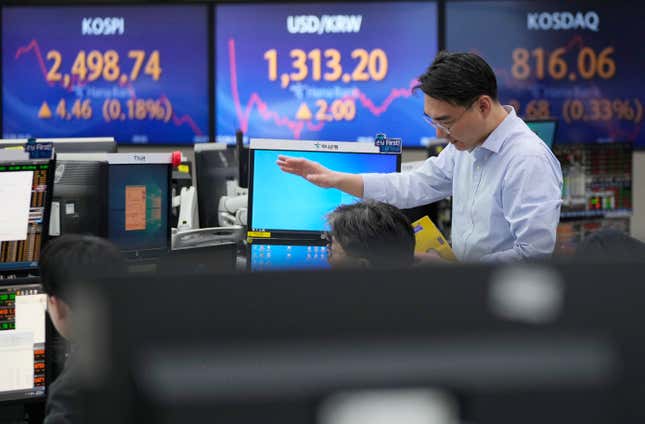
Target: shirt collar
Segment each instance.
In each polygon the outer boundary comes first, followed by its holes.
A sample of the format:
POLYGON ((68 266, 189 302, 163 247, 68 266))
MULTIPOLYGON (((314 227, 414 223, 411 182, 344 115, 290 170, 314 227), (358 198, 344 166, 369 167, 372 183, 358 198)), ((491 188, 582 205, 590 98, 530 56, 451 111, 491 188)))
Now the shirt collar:
POLYGON ((511 106, 502 106, 509 113, 506 117, 491 133, 479 147, 487 150, 493 153, 498 153, 504 142, 507 139, 514 122, 517 117, 514 108, 511 106))

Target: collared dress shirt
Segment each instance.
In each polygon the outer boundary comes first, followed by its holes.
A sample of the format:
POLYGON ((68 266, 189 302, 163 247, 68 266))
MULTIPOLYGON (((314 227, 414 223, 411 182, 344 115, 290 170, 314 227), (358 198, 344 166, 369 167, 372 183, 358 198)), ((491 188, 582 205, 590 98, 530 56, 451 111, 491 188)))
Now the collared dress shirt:
POLYGON ((505 262, 531 258, 549 258, 554 249, 561 204, 562 176, 560 163, 543 141, 516 114, 511 106, 503 106, 509 114, 483 143, 470 151, 457 151, 451 143, 438 156, 430 158, 419 168, 407 173, 377 174, 362 174, 364 183, 364 197, 386 202, 401 208, 408 208, 430 203, 452 196, 452 228, 451 237, 453 250, 460 261, 482 261, 505 262))

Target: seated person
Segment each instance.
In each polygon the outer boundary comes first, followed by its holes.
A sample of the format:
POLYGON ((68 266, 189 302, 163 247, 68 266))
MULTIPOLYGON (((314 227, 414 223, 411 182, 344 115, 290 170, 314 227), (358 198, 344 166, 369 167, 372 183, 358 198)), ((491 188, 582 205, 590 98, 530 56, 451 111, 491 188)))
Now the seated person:
POLYGON ((41 282, 47 297, 47 309, 53 324, 62 337, 72 342, 71 352, 62 372, 49 387, 44 424, 85 422, 79 397, 78 388, 75 378, 73 365, 76 348, 72 331, 74 288, 84 281, 84 277, 100 276, 121 271, 124 265, 119 249, 108 241, 94 236, 76 235, 64 235, 48 243, 41 256, 40 263, 41 282))
POLYGON ((340 206, 328 215, 328 221, 330 228, 328 236, 329 246, 328 250, 329 262, 332 268, 352 267, 386 268, 411 266, 414 261, 415 235, 408 219, 398 208, 388 204, 371 200, 365 200, 353 204, 340 206))
POLYGON ((574 260, 582 262, 645 262, 645 243, 627 235, 624 232, 613 229, 601 229, 588 236, 578 245, 574 256, 574 260))

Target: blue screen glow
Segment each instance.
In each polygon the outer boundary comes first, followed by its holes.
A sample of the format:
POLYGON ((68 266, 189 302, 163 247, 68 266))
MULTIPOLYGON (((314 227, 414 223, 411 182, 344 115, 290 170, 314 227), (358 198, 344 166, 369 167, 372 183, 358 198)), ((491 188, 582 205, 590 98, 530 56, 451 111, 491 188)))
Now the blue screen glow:
POLYGON ((313 152, 264 150, 254 150, 252 177, 253 186, 251 195, 252 209, 250 225, 251 229, 298 231, 327 231, 326 215, 340 205, 354 203, 359 199, 335 189, 318 188, 301 177, 283 172, 276 164, 279 155, 305 158, 317 162, 332 170, 351 173, 385 173, 397 171, 397 156, 382 154, 313 152))

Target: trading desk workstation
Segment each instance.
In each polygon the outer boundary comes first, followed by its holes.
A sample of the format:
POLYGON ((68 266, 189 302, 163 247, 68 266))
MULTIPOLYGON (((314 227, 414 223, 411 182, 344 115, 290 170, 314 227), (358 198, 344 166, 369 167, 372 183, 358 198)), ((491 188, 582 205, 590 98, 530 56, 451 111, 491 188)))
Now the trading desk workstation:
MULTIPOLYGON (((223 169, 236 169, 240 153, 248 156, 248 189, 241 188, 228 172, 196 172, 197 184, 211 184, 223 196, 248 198, 241 208, 223 214, 221 208, 210 210, 210 221, 236 223, 209 228, 191 228, 192 219, 201 220, 194 196, 182 197, 173 190, 173 170, 182 164, 170 153, 114 153, 104 146, 89 154, 59 153, 48 159, 14 159, 0 163, 4 203, 11 207, 2 228, 3 240, 1 247, 0 305, 4 366, 0 402, 34 411, 46 395, 46 388, 62 367, 60 350, 66 348, 46 319, 45 296, 38 282, 37 264, 41 246, 49 239, 71 232, 95 234, 113 241, 128 260, 128 276, 89 281, 77 314, 83 317, 83 336, 84 394, 92 422, 136 422, 141 415, 151 422, 180 422, 208 419, 239 423, 275 416, 284 422, 341 423, 378 417, 400 418, 403 411, 424 422, 470 420, 493 422, 631 419, 644 416, 637 394, 645 392, 640 358, 645 347, 634 331, 640 310, 642 265, 551 263, 518 264, 513 266, 443 265, 386 271, 329 271, 327 246, 321 234, 327 230, 326 215, 338 206, 358 200, 339 191, 318 188, 276 166, 277 155, 305 157, 346 172, 400 172, 400 152, 380 151, 377 144, 253 139, 246 150, 217 147, 215 159, 223 169), (175 208, 191 210, 193 214, 178 213, 177 229, 169 220, 175 208), (607 285, 619 266, 625 278, 607 285)), ((195 155, 199 167, 206 163, 203 150, 195 155)))

